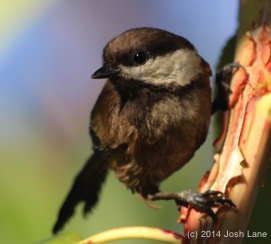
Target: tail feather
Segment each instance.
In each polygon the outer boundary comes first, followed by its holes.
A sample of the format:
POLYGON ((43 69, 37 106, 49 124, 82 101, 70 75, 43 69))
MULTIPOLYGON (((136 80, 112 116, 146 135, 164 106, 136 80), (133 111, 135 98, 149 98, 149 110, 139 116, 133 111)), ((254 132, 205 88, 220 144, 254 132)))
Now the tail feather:
POLYGON ((63 228, 65 224, 72 216, 74 214, 75 208, 80 202, 84 202, 84 215, 90 213, 93 208, 97 203, 99 198, 99 193, 108 173, 108 167, 107 160, 102 158, 98 153, 94 153, 94 155, 90 157, 83 168, 80 172, 76 177, 72 187, 59 212, 57 221, 53 228, 53 233, 56 234, 63 228))

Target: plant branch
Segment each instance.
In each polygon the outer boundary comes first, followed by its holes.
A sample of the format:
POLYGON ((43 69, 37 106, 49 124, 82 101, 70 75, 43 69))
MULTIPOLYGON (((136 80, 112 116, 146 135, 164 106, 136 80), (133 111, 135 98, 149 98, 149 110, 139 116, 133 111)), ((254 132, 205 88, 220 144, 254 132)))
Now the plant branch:
POLYGON ((79 244, 94 244, 112 242, 112 241, 128 239, 146 239, 163 242, 175 244, 181 244, 183 239, 183 237, 173 232, 160 229, 141 226, 139 227, 124 227, 105 231, 90 237, 78 243, 79 244))
MULTIPOLYGON (((271 50, 271 5, 270 1, 243 0, 240 4, 240 27, 238 32, 236 49, 234 62, 239 62, 243 67, 236 72, 232 79, 231 88, 232 93, 229 100, 230 112, 223 148, 220 153, 215 156, 215 162, 210 174, 205 177, 201 183, 199 191, 203 192, 209 189, 224 192, 227 198, 229 198, 238 206, 235 210, 225 206, 213 210, 217 212, 218 218, 217 223, 213 223, 211 219, 193 210, 189 210, 186 217, 181 220, 185 222, 185 231, 188 240, 188 233, 194 232, 198 232, 198 238, 190 239, 190 243, 240 243, 245 235, 246 228, 260 187, 262 187, 269 163, 271 155, 271 50), (200 233, 205 233, 210 230, 211 235, 203 237, 200 233), (227 233, 235 234, 234 238, 228 238, 227 233)), ((222 137, 217 143, 221 145, 222 137)))

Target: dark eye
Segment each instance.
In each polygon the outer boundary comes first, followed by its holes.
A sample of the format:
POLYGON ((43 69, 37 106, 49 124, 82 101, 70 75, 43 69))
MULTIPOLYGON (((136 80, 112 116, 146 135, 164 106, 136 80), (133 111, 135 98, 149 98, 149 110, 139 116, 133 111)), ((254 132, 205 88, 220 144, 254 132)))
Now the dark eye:
POLYGON ((147 60, 147 54, 144 52, 139 52, 135 53, 133 57, 133 61, 137 64, 141 65, 144 64, 147 60))

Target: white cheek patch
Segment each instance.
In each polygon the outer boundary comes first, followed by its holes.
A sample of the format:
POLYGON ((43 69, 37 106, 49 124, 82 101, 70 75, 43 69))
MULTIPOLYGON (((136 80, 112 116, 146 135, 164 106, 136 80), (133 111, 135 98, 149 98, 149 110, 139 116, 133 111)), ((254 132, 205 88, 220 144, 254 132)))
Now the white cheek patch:
POLYGON ((152 84, 165 84, 176 83, 182 86, 189 84, 193 80, 197 78, 199 74, 203 72, 201 65, 201 58, 197 55, 196 51, 187 49, 181 49, 166 55, 157 57, 158 58, 148 60, 144 65, 132 67, 120 66, 123 75, 130 77, 136 80, 140 80, 152 84))

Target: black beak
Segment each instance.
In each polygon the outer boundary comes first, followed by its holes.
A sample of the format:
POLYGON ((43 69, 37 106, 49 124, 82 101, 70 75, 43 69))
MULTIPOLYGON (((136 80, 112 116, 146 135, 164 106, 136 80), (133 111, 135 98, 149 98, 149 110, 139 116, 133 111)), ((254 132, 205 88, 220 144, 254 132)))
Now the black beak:
POLYGON ((108 78, 109 77, 114 74, 118 73, 121 70, 116 70, 108 68, 110 67, 105 66, 102 67, 92 74, 91 78, 96 79, 108 78))

